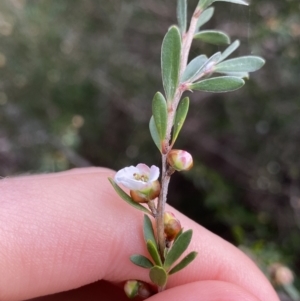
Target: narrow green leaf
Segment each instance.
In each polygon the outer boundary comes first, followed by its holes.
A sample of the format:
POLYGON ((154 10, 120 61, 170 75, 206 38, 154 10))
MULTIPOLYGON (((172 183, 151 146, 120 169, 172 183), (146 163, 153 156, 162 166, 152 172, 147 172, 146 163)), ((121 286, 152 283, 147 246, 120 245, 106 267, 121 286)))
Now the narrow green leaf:
POLYGON ((206 62, 208 60, 206 56, 204 55, 199 55, 190 62, 189 63, 186 68, 182 76, 181 81, 182 82, 191 82, 197 73, 202 67, 206 62))
POLYGON ((180 58, 181 52, 181 39, 179 30, 176 26, 172 26, 167 33, 164 38, 162 45, 161 59, 162 79, 167 101, 172 101, 174 97, 176 89, 178 85, 179 81, 180 58))
POLYGON ((173 133, 172 141, 172 145, 174 144, 176 140, 183 125, 187 115, 189 107, 189 99, 188 97, 184 97, 180 102, 177 109, 175 118, 174 122, 173 133))
POLYGON ((240 57, 232 59, 227 60, 220 63, 215 67, 215 71, 218 72, 222 71, 223 72, 253 72, 259 69, 265 64, 265 60, 260 57, 256 56, 242 56, 244 57, 240 57))
POLYGON ((199 0, 198 6, 199 6, 201 10, 203 10, 210 6, 213 2, 213 0, 199 0))
POLYGON ((162 266, 161 258, 160 257, 156 244, 155 244, 150 240, 148 240, 147 243, 147 249, 149 253, 154 261, 156 265, 162 266))
POLYGON ((243 5, 247 6, 250 4, 246 1, 242 0, 213 0, 213 2, 228 2, 230 3, 243 5))
POLYGON ((188 231, 182 233, 177 239, 172 246, 165 259, 164 265, 165 269, 169 269, 177 260, 183 253, 187 248, 191 240, 192 234, 192 230, 188 230, 188 231))
POLYGON ((227 92, 236 90, 240 88, 245 84, 244 80, 238 77, 230 76, 219 76, 221 77, 217 77, 203 80, 190 85, 189 84, 189 89, 196 90, 198 90, 208 92, 212 92, 216 93, 227 92))
POLYGON ((203 10, 205 9, 213 3, 216 2, 228 2, 238 4, 245 5, 249 5, 246 1, 242 0, 200 0, 198 4, 199 8, 203 10))
POLYGON ((108 178, 109 181, 119 196, 127 203, 136 209, 137 209, 144 212, 145 213, 152 215, 152 212, 143 206, 138 203, 137 203, 134 201, 132 199, 115 181, 111 178, 108 178))
POLYGON ((180 30, 182 36, 186 31, 187 23, 187 0, 177 0, 177 17, 178 23, 180 30))
POLYGON ((154 117, 152 116, 149 123, 149 128, 151 136, 155 144, 159 150, 161 153, 162 151, 161 143, 160 139, 156 126, 154 119, 154 117))
POLYGON ((153 228, 152 223, 148 215, 144 215, 144 220, 143 229, 145 242, 147 243, 148 240, 152 241, 156 248, 157 248, 157 245, 155 237, 153 228))
POLYGON ((196 31, 198 31, 201 26, 202 26, 209 21, 212 17, 214 13, 214 8, 212 7, 210 8, 209 8, 203 11, 200 16, 197 23, 197 27, 196 31))
POLYGON ((175 238, 173 243, 175 243, 178 238, 178 236, 179 238, 182 233, 183 233, 184 229, 185 228, 181 228, 181 230, 180 230, 175 238))
POLYGON ((227 58, 230 55, 240 46, 240 44, 239 40, 236 40, 236 41, 232 43, 232 44, 227 47, 221 55, 218 62, 220 62, 227 58))
POLYGON ((282 288, 288 295, 291 299, 289 300, 300 300, 300 293, 296 287, 295 287, 293 283, 285 284, 286 283, 282 284, 282 288))
POLYGON ((162 267, 158 266, 155 266, 150 269, 149 276, 152 282, 158 286, 159 287, 163 287, 166 285, 168 276, 166 272, 162 267))
POLYGON ((224 32, 212 30, 205 30, 199 32, 194 35, 194 39, 198 39, 204 42, 216 45, 230 44, 230 37, 226 34, 224 32))
POLYGON ((174 267, 170 270, 169 275, 173 274, 181 270, 191 263, 196 257, 198 253, 196 252, 191 252, 186 256, 174 267))
POLYGON ((167 128, 167 106, 166 101, 163 95, 159 92, 157 92, 154 96, 152 103, 152 110, 153 116, 158 134, 160 138, 160 141, 163 141, 165 137, 167 128))
POLYGON ((221 54, 221 52, 216 52, 218 53, 213 54, 202 66, 196 73, 190 81, 194 81, 198 79, 204 75, 209 74, 213 72, 216 64, 218 61, 221 54))
MULTIPOLYGON (((200 65, 198 70, 195 73, 196 65, 194 67, 194 71, 193 69, 194 74, 193 76, 189 78, 188 82, 192 82, 198 79, 204 75, 208 74, 214 71, 215 66, 218 61, 221 54, 221 52, 216 52, 218 53, 213 54, 210 58, 205 61, 204 64, 200 65)), ((192 64, 193 60, 192 62, 189 64, 192 64)), ((192 65, 191 68, 192 70, 192 65)), ((199 60, 200 62, 200 59, 199 60)))
POLYGON ((218 73, 225 74, 229 76, 233 76, 236 77, 249 79, 249 73, 247 72, 221 72, 223 71, 219 72, 218 70, 218 73))
POLYGON ((138 203, 134 202, 130 196, 119 187, 117 183, 115 183, 115 182, 112 178, 108 178, 108 179, 115 190, 120 197, 130 205, 135 208, 139 210, 144 212, 145 213, 152 215, 151 211, 144 207, 138 203))
POLYGON ((153 267, 154 266, 152 262, 147 258, 145 256, 136 254, 131 256, 130 257, 131 262, 138 266, 148 269, 153 267))

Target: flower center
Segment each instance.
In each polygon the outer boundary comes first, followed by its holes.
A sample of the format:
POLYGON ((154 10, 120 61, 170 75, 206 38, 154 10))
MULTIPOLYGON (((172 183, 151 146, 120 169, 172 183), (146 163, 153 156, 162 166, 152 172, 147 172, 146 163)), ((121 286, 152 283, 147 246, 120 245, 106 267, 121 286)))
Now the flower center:
POLYGON ((133 175, 134 179, 140 181, 144 182, 148 182, 149 179, 148 176, 142 174, 134 173, 133 175))

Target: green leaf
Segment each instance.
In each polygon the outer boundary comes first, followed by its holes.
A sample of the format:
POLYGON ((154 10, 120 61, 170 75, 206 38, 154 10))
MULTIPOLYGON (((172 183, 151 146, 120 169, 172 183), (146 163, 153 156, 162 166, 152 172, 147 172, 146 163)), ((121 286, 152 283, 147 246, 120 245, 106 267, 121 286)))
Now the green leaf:
POLYGON ((180 30, 182 36, 186 31, 187 23, 187 0, 177 0, 177 17, 178 23, 180 30))
POLYGON ((188 97, 184 97, 180 102, 177 109, 175 118, 174 122, 173 133, 172 141, 172 145, 174 144, 176 140, 183 125, 187 115, 189 107, 189 99, 188 97))
POLYGON ((187 248, 191 240, 192 234, 192 230, 188 230, 188 231, 182 233, 173 244, 165 259, 164 266, 167 269, 169 269, 177 260, 183 253, 187 248))
POLYGON ((163 287, 166 285, 168 276, 166 272, 162 267, 158 266, 155 266, 150 269, 149 278, 150 276, 151 281, 159 287, 163 287))
POLYGON ((143 229, 145 241, 147 243, 148 240, 152 241, 156 248, 157 248, 157 245, 155 237, 153 228, 152 223, 148 215, 144 215, 144 220, 143 229))
POLYGON ((230 3, 243 5, 247 6, 250 4, 246 1, 242 0, 213 0, 213 2, 228 2, 230 3))
POLYGON ((176 26, 172 26, 167 33, 164 38, 162 45, 161 62, 162 76, 163 84, 167 100, 168 101, 172 101, 174 97, 176 89, 178 85, 179 81, 180 62, 181 48, 181 39, 179 30, 176 26))
POLYGON ((181 228, 177 235, 176 236, 173 243, 174 244, 178 238, 178 236, 179 238, 182 233, 183 233, 184 229, 185 228, 181 228))
POLYGON ((194 39, 198 39, 204 42, 216 45, 230 44, 230 37, 226 34, 224 32, 211 30, 204 30, 206 31, 201 31, 197 33, 194 35, 194 39))
MULTIPOLYGON (((198 67, 200 68, 194 73, 194 74, 189 80, 189 82, 192 82, 207 74, 208 73, 212 73, 210 72, 214 71, 215 66, 218 61, 220 56, 221 56, 221 52, 217 52, 204 62, 205 63, 198 67)), ((196 65, 194 68, 195 71, 196 67, 196 65)), ((191 64, 193 61, 190 63, 191 64)))
POLYGON ((214 13, 214 8, 212 7, 210 8, 209 8, 203 11, 200 16, 197 23, 197 27, 196 31, 198 31, 201 26, 202 26, 209 21, 212 17, 214 13))
POLYGON ((151 136, 155 144, 159 150, 161 153, 162 151, 161 142, 156 126, 154 119, 154 117, 152 116, 149 123, 149 128, 151 136))
POLYGON ((237 49, 240 45, 240 44, 239 40, 234 41, 231 45, 227 47, 221 55, 218 62, 220 62, 224 60, 225 59, 237 49))
POLYGON ((173 274, 181 270, 191 263, 196 257, 198 253, 196 252, 192 252, 190 253, 182 259, 183 260, 170 270, 169 275, 173 274))
POLYGON ((186 82, 190 81, 191 82, 197 73, 202 67, 206 62, 208 60, 206 56, 204 55, 199 55, 190 62, 187 66, 182 76, 181 81, 182 82, 186 82))
POLYGON ((201 10, 204 10, 205 9, 213 3, 213 0, 199 0, 198 6, 199 6, 201 10))
POLYGON ((240 57, 232 59, 227 60, 220 63, 215 67, 215 71, 218 72, 222 71, 223 72, 253 72, 259 69, 265 64, 265 60, 260 57, 256 56, 242 56, 244 57, 240 57))
POLYGON ((165 138, 167 127, 167 106, 166 101, 163 95, 159 92, 157 92, 154 96, 152 103, 152 108, 153 116, 158 134, 160 138, 160 141, 163 141, 165 138))
POLYGON ((148 269, 153 267, 154 266, 152 262, 147 258, 145 256, 136 254, 131 256, 130 257, 131 262, 138 266, 148 269))
POLYGON ((130 196, 119 187, 117 183, 115 183, 115 182, 112 178, 108 178, 108 179, 115 190, 120 197, 130 205, 135 208, 139 210, 144 212, 145 213, 152 215, 151 211, 144 207, 138 203, 134 202, 130 196))
POLYGON ((216 52, 218 53, 213 54, 202 66, 196 73, 190 81, 193 81, 198 79, 204 75, 208 74, 214 71, 215 66, 218 61, 221 54, 221 52, 216 52))
POLYGON ((249 73, 245 72, 219 72, 218 70, 218 73, 225 74, 229 76, 233 76, 236 77, 249 79, 249 73))
POLYGON ((245 84, 244 80, 238 77, 230 76, 219 76, 221 77, 217 77, 203 80, 190 85, 189 84, 189 89, 195 90, 199 90, 201 91, 218 93, 223 92, 227 92, 236 90, 240 88, 245 84))
POLYGON ((162 266, 161 258, 160 257, 156 244, 155 244, 150 240, 148 240, 147 243, 147 249, 149 253, 154 261, 156 265, 162 266))
POLYGON ((249 5, 246 1, 242 0, 200 0, 198 4, 199 8, 203 10, 205 9, 213 3, 216 2, 228 2, 238 4, 245 5, 249 5))

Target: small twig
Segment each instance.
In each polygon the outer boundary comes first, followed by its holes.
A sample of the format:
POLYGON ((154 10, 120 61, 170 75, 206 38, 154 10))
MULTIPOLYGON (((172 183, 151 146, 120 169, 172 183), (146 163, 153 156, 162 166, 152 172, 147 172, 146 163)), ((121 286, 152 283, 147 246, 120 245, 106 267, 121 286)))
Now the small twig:
POLYGON ((182 45, 181 61, 180 72, 180 76, 181 76, 185 69, 187 65, 188 59, 189 54, 194 35, 197 27, 197 23, 201 13, 201 9, 197 6, 193 14, 190 24, 189 30, 183 35, 182 40, 183 38, 182 45))
MULTIPOLYGON (((179 84, 175 93, 174 99, 168 103, 168 110, 167 127, 166 136, 164 142, 164 151, 162 155, 162 168, 161 187, 161 191, 158 200, 156 221, 157 229, 157 237, 160 255, 164 262, 164 250, 166 245, 164 233, 164 217, 165 205, 167 198, 168 188, 170 180, 171 175, 169 172, 167 162, 167 153, 172 149, 171 140, 171 135, 172 129, 174 122, 175 114, 183 92, 184 92, 180 83, 179 84)), ((201 13, 201 9, 197 7, 194 12, 191 21, 190 26, 187 32, 183 34, 182 41, 181 57, 180 68, 179 74, 182 75, 187 65, 188 59, 189 54, 195 31, 197 26, 197 22, 201 13)))

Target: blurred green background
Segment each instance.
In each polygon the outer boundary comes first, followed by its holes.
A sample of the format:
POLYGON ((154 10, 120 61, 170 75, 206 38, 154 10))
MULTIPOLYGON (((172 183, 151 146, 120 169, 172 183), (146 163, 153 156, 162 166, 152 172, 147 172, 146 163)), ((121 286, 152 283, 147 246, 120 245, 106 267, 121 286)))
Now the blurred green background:
MULTIPOLYGON (((0 5, 0 175, 4 177, 16 174, 54 172, 71 168, 95 165, 118 169, 141 162, 158 165, 160 161, 159 153, 151 140, 148 127, 151 111, 151 100, 156 91, 162 91, 160 68, 160 48, 163 37, 169 26, 176 22, 175 0, 125 0, 95 1, 63 0, 57 1, 35 0, 1 0, 0 5)), ((265 67, 251 76, 244 89, 226 94, 192 93, 189 116, 175 147, 188 150, 194 155, 195 167, 188 173, 175 175, 172 179, 169 203, 214 232, 251 253, 265 269, 273 262, 281 262, 291 267, 296 274, 300 275, 300 95, 300 0, 253 0, 250 7, 221 3, 215 3, 215 16, 204 28, 224 30, 233 40, 240 39, 241 46, 234 55, 260 55, 266 59, 265 67)), ((191 52, 191 57, 203 53, 210 55, 223 48, 195 42, 191 52)), ((190 9, 198 2, 189 0, 190 9)))

